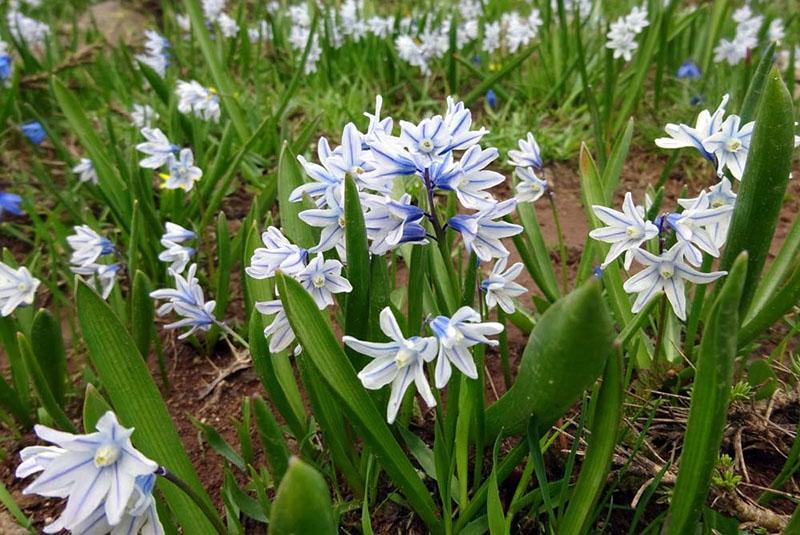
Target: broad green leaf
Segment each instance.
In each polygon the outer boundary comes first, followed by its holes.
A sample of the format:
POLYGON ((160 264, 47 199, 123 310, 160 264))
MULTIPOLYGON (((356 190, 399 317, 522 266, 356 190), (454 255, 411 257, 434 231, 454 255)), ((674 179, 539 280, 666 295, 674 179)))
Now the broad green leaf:
MULTIPOLYGON (((32 522, 20 508, 7 488, 1 481, 0 483, 0 502, 11 515, 18 524, 23 528, 27 529, 29 533, 35 533, 32 522)), ((6 526, 10 533, 12 531, 11 526, 6 526)))
POLYGON ((60 428, 69 432, 76 432, 75 427, 66 415, 51 391, 49 383, 38 361, 34 355, 31 345, 23 333, 19 332, 17 338, 20 353, 29 372, 29 374, 42 406, 60 428))
POLYGON ((541 426, 548 426, 555 422, 600 375, 607 359, 613 351, 613 325, 603 300, 598 281, 590 280, 551 306, 541 317, 534 327, 523 354, 515 384, 505 395, 486 410, 486 437, 491 440, 501 432, 509 434, 523 431, 530 416, 535 414, 541 426))
POLYGON ((82 412, 83 425, 84 433, 91 433, 95 431, 97 421, 107 412, 114 410, 103 397, 93 384, 88 383, 86 387, 82 412))
POLYGON ((624 398, 621 354, 618 352, 608 358, 593 417, 586 454, 566 512, 558 526, 558 533, 568 535, 586 533, 600 495, 607 479, 620 425, 624 398))
POLYGON ((245 470, 245 463, 243 459, 233 448, 220 434, 214 427, 202 422, 194 417, 190 416, 190 420, 195 427, 202 433, 204 439, 215 451, 229 462, 241 470, 245 470))
POLYGON ((279 273, 277 279, 280 296, 290 323, 303 349, 304 355, 327 384, 348 415, 351 424, 376 456, 386 472, 405 496, 411 506, 433 531, 438 531, 439 521, 430 494, 400 447, 373 401, 356 377, 356 373, 331 330, 326 319, 319 310, 311 297, 298 282, 279 273))
POLYGON ((797 260, 800 253, 800 217, 796 216, 789 232, 785 238, 780 250, 757 287, 751 306, 747 314, 746 322, 748 322, 764 311, 777 295, 780 288, 791 274, 793 269, 797 267, 797 260))
POLYGON ((220 318, 225 316, 225 312, 228 304, 230 295, 229 288, 233 258, 231 248, 231 243, 227 220, 224 212, 221 211, 217 219, 216 231, 217 251, 217 266, 215 286, 215 291, 214 295, 216 299, 215 316, 220 318))
POLYGON ((299 218, 299 213, 309 207, 307 201, 293 202, 289 201, 290 194, 298 187, 304 184, 303 173, 301 167, 295 156, 289 148, 288 143, 284 143, 280 155, 278 166, 277 183, 281 228, 286 237, 297 245, 307 249, 313 247, 317 242, 313 229, 299 218))
MULTIPOLYGON (((345 180, 344 197, 345 223, 345 238, 347 254, 347 278, 352 282, 353 290, 346 296, 345 327, 346 334, 362 340, 367 339, 369 328, 369 322, 365 320, 369 315, 370 285, 358 282, 369 280, 370 272, 369 249, 363 211, 360 202, 359 193, 354 180, 348 175, 345 180)), ((347 352, 353 362, 363 362, 360 356, 348 349, 347 352)))
MULTIPOLYGON (((137 429, 134 438, 137 447, 147 456, 164 466, 187 484, 197 494, 210 505, 210 501, 186 453, 164 402, 133 340, 125 327, 100 296, 84 283, 78 283, 76 297, 79 321, 88 350, 90 359, 122 424, 137 429)), ((178 488, 165 482, 159 486, 176 518, 187 532, 198 533, 211 533, 214 529, 199 507, 178 488)))
POLYGON ((737 351, 737 337, 739 321, 739 309, 748 267, 747 253, 742 253, 735 262, 717 298, 712 306, 702 339, 697 362, 689 415, 680 461, 677 479, 672 496, 665 534, 678 535, 691 531, 696 525, 708 492, 712 472, 718 457, 719 449, 726 420, 735 359, 737 351))
POLYGON ((280 427, 270 409, 262 398, 256 396, 253 400, 253 409, 256 420, 257 428, 258 432, 272 477, 276 484, 280 482, 287 470, 290 454, 280 427))
POLYGON ((775 44, 773 41, 764 51, 749 85, 739 113, 741 120, 741 124, 745 124, 753 120, 754 116, 757 111, 760 100, 764 92, 768 75, 774 62, 775 50, 775 44))
POLYGON ((150 282, 146 275, 142 271, 137 271, 134 276, 133 284, 131 292, 131 334, 135 344, 142 358, 146 360, 149 354, 150 345, 154 335, 154 315, 153 302, 150 296, 152 289, 150 282))
POLYGON ((312 467, 296 457, 291 457, 286 474, 278 488, 272 507, 272 512, 268 531, 269 535, 299 535, 303 534, 326 535, 334 535, 338 532, 327 484, 321 474, 312 467))
POLYGON ((770 248, 791 171, 791 160, 794 147, 794 119, 792 101, 778 70, 773 68, 769 75, 756 118, 747 164, 742 178, 735 208, 732 217, 725 252, 720 263, 721 270, 729 270, 742 251, 748 251, 749 263, 741 303, 741 317, 745 316, 754 293, 770 248))
POLYGON ((63 406, 64 400, 67 372, 66 353, 60 325, 51 313, 45 309, 40 309, 35 315, 32 327, 30 340, 33 352, 40 367, 44 372, 51 393, 58 404, 63 406))
POLYGON ((498 460, 497 462, 500 439, 498 436, 493 448, 493 462, 488 484, 487 509, 487 513, 488 527, 490 535, 504 535, 507 533, 506 520, 499 494, 499 486, 497 474, 498 460))
POLYGON ((518 250, 526 268, 538 286, 550 302, 555 302, 561 295, 552 266, 549 253, 543 237, 533 204, 520 202, 517 206, 517 213, 524 230, 524 234, 519 234, 513 237, 514 243, 518 250))

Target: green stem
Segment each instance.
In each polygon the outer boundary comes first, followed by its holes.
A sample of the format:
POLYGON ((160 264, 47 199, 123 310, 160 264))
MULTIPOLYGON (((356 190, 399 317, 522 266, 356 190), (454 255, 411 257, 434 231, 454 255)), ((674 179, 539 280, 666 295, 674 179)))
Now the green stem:
POLYGON ((169 481, 182 490, 200 509, 215 529, 219 535, 227 535, 227 530, 220 519, 216 511, 208 502, 204 500, 187 484, 182 480, 162 466, 158 470, 156 474, 169 481))
POLYGON ((230 336, 246 349, 250 348, 248 341, 242 337, 227 325, 223 322, 217 320, 216 324, 223 332, 225 336, 230 336))
POLYGON ((512 386, 509 354, 507 328, 506 315, 499 306, 497 312, 497 320, 503 325, 503 329, 498 336, 500 357, 501 357, 501 365, 505 387, 507 391, 512 386))
POLYGON ((559 216, 555 205, 553 192, 551 188, 548 188, 547 193, 548 200, 551 208, 558 237, 562 279, 562 289, 564 294, 568 293, 568 283, 567 252, 559 216))
POLYGON ((661 295, 661 302, 659 308, 659 322, 657 335, 654 352, 653 361, 654 368, 658 374, 658 368, 661 351, 661 347, 663 344, 663 339, 666 323, 667 308, 666 310, 667 300, 666 295, 661 295))

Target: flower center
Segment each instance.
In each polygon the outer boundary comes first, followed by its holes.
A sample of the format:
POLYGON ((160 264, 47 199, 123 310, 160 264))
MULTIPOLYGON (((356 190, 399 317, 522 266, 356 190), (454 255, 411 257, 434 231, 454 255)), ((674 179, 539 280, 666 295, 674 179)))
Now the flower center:
POLYGON ((120 456, 120 448, 115 444, 110 443, 100 446, 96 451, 94 457, 94 463, 97 468, 105 467, 114 464, 120 456))
POLYGON ((341 228, 345 228, 346 224, 346 220, 344 215, 340 215, 338 219, 338 223, 341 228))
POLYGON ((415 361, 417 356, 416 352, 412 349, 406 347, 402 347, 397 353, 395 357, 395 363, 397 368, 401 369, 405 367, 415 361))
POLYGON ((659 268, 659 273, 663 279, 667 279, 671 278, 674 274, 673 268, 671 264, 661 264, 659 268))
POLYGON ((742 142, 738 139, 736 138, 732 138, 727 141, 726 147, 729 152, 735 152, 739 150, 743 146, 742 142))
POLYGON ((325 276, 321 274, 316 274, 312 279, 312 284, 317 288, 323 288, 325 285, 326 281, 325 276))
POLYGON ((434 143, 431 139, 425 138, 419 143, 419 147, 422 151, 427 153, 432 151, 434 147, 434 143))
POLYGON ((22 281, 17 286, 18 291, 22 292, 26 292, 28 288, 28 286, 26 282, 22 281))
POLYGON ((637 227, 633 225, 629 225, 626 229, 626 234, 629 238, 633 239, 637 239, 642 237, 642 230, 637 227))
POLYGON ((360 166, 357 165, 352 168, 351 173, 351 174, 355 176, 363 174, 365 170, 360 166))

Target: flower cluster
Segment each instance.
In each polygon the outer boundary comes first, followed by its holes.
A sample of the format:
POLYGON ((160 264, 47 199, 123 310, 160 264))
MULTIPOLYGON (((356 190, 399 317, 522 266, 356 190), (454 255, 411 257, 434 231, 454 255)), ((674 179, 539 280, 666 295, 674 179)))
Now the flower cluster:
POLYGON ((175 92, 178 97, 178 110, 182 113, 188 114, 191 113, 196 117, 208 121, 218 122, 220 115, 219 97, 215 89, 206 87, 194 80, 187 82, 179 79, 175 92))
POLYGON ((478 372, 470 348, 478 344, 497 345, 496 341, 488 339, 487 335, 498 335, 503 329, 502 324, 494 322, 481 322, 480 314, 467 306, 457 310, 452 317, 438 316, 428 323, 433 336, 423 337, 417 336, 405 337, 389 306, 380 312, 380 327, 390 342, 371 342, 359 340, 350 336, 343 336, 344 343, 354 350, 375 359, 360 371, 358 376, 365 388, 375 390, 391 383, 391 392, 387 408, 387 420, 390 424, 394 422, 405 393, 412 381, 429 408, 437 405, 425 373, 425 364, 436 358, 435 375, 435 385, 437 389, 444 388, 451 377, 453 365, 470 379, 478 379, 478 372))
POLYGON ((607 36, 608 40, 605 47, 613 51, 613 57, 616 59, 621 57, 627 62, 632 59, 632 54, 637 50, 638 46, 636 38, 649 24, 647 6, 641 7, 635 6, 629 14, 619 18, 611 24, 607 36))
POLYGON ((179 149, 177 145, 173 144, 159 128, 142 127, 141 133, 147 141, 137 145, 136 150, 148 155, 139 162, 140 167, 151 169, 157 169, 165 165, 169 172, 159 174, 163 180, 162 187, 166 189, 181 189, 188 192, 192 190, 195 183, 202 177, 203 173, 201 169, 194 165, 194 155, 190 148, 179 149))
POLYGON ((154 70, 159 76, 164 77, 170 61, 170 55, 169 53, 170 45, 168 40, 157 32, 152 30, 146 30, 145 35, 146 39, 144 45, 145 51, 135 57, 139 61, 154 70))
MULTIPOLYGON (((261 236, 264 247, 256 249, 246 270, 248 276, 260 280, 273 278, 278 271, 297 279, 313 298, 319 309, 323 310, 334 304, 334 294, 351 292, 352 288, 350 282, 341 275, 343 264, 338 260, 324 258, 321 252, 310 258, 309 252, 294 244, 282 234, 280 230, 270 226, 261 236)), ((265 337, 269 339, 269 350, 274 353, 282 351, 290 346, 295 338, 280 300, 258 302, 254 305, 263 315, 274 316, 272 321, 264 330, 265 337)))
POLYGON ((176 322, 168 324, 165 328, 171 330, 186 327, 191 328, 178 337, 183 340, 198 331, 207 331, 214 325, 220 325, 214 314, 216 301, 205 301, 203 290, 196 277, 197 265, 192 263, 185 277, 180 272, 170 271, 174 279, 175 288, 166 288, 157 290, 150 293, 151 299, 167 301, 158 308, 157 313, 160 318, 172 312, 182 317, 176 322))
POLYGON ((732 114, 725 118, 726 106, 730 97, 725 95, 716 111, 712 114, 707 110, 703 110, 698 116, 694 127, 684 124, 667 123, 665 130, 670 137, 656 139, 655 144, 662 148, 675 149, 690 147, 695 148, 707 159, 716 164, 717 172, 720 177, 724 177, 724 169, 728 169, 734 178, 741 180, 744 170, 750 145, 750 140, 755 123, 751 122, 742 125, 740 117, 732 114))
MULTIPOLYGON (((736 65, 746 58, 749 51, 757 47, 759 32, 763 24, 764 17, 753 13, 749 5, 746 4, 734 12, 733 19, 737 24, 734 38, 730 40, 723 37, 714 50, 714 61, 718 63, 725 61, 730 65, 736 65)), ((782 21, 775 19, 778 23, 770 26, 770 38, 778 41, 783 36, 782 21)))
POLYGON ((17 41, 25 43, 31 49, 44 47, 45 41, 50 33, 50 27, 46 24, 30 17, 22 13, 12 6, 6 14, 6 19, 7 27, 13 38, 17 41))
POLYGON ((34 429, 38 437, 55 445, 26 447, 20 453, 22 463, 17 467, 16 476, 23 479, 38 473, 36 479, 23 490, 23 494, 36 494, 51 498, 66 498, 66 505, 60 516, 44 528, 44 533, 56 533, 62 530, 68 530, 73 533, 147 533, 158 535, 165 533, 159 520, 152 491, 159 466, 134 448, 130 438, 134 429, 121 426, 113 412, 108 411, 96 423, 96 432, 78 436, 37 424, 34 429))
POLYGON ((109 239, 99 235, 87 225, 81 225, 73 228, 75 234, 67 237, 67 241, 72 250, 70 261, 70 269, 74 274, 88 277, 93 286, 102 294, 103 298, 107 299, 113 289, 120 266, 118 263, 99 263, 101 257, 112 255, 116 252, 113 244, 109 239))
POLYGON ((168 268, 168 272, 182 274, 195 252, 194 248, 184 245, 184 242, 195 239, 196 237, 195 233, 181 226, 171 222, 167 222, 165 226, 165 233, 161 236, 160 244, 166 249, 159 254, 159 260, 166 263, 171 263, 168 268))

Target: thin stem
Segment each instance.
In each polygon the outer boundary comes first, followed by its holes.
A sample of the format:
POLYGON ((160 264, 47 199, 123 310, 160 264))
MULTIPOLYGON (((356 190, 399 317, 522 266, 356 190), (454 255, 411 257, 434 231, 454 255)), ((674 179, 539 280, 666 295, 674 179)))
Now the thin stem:
POLYGON ((179 488, 198 506, 209 521, 212 524, 219 535, 227 535, 227 529, 221 521, 217 512, 207 501, 202 499, 189 485, 175 475, 168 471, 165 467, 161 466, 156 473, 172 483, 179 488))
POLYGON ((654 369, 657 370, 659 363, 661 351, 661 347, 663 344, 663 338, 666 324, 667 308, 666 309, 667 301, 666 295, 661 295, 661 302, 659 306, 659 321, 656 341, 655 345, 653 361, 654 369))
POLYGON ((225 323, 220 321, 216 321, 216 325, 221 329, 226 337, 230 336, 246 349, 250 347, 248 342, 225 323))
POLYGON ((506 316, 502 309, 498 306, 497 313, 497 321, 503 325, 503 329, 498 335, 500 358, 501 356, 501 365, 505 387, 507 391, 512 386, 510 363, 508 343, 507 325, 506 316))
POLYGON ((554 195, 551 188, 548 187, 547 192, 548 199, 553 215, 559 242, 559 249, 562 277, 562 289, 564 294, 568 293, 568 283, 567 252, 563 233, 554 199, 554 195))

